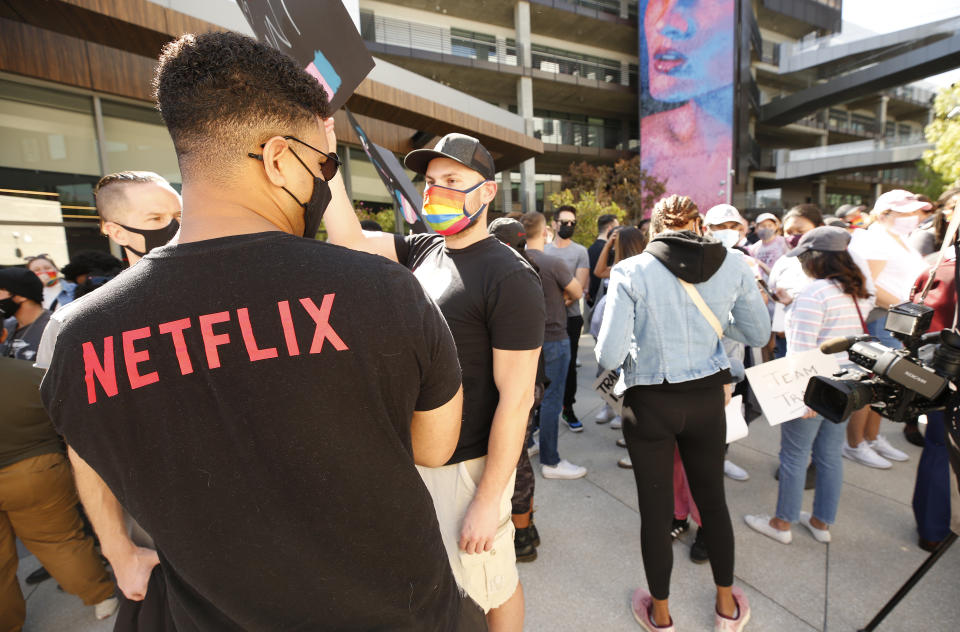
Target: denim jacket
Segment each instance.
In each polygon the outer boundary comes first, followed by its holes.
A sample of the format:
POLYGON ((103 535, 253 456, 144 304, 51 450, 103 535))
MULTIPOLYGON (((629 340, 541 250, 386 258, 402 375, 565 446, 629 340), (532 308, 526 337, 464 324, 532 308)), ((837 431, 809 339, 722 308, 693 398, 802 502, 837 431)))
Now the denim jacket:
MULTIPOLYGON (((707 377, 732 366, 714 330, 692 301, 672 271, 652 254, 649 248, 646 252, 620 262, 611 271, 606 307, 596 349, 597 362, 605 369, 624 367, 616 390, 618 394, 632 386, 684 382, 707 377)), ((725 336, 754 347, 769 343, 771 325, 769 315, 754 277, 741 253, 733 251, 726 254, 716 269, 702 272, 702 281, 694 276, 692 282, 723 327, 725 336)), ((719 246, 716 242, 687 233, 692 241, 708 247, 719 246)))

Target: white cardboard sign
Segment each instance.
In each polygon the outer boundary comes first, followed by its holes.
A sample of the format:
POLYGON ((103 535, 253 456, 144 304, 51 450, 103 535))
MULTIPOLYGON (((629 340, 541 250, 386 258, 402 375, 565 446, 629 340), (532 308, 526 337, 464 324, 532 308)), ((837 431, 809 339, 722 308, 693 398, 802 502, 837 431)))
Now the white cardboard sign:
POLYGON ((746 375, 766 417, 771 426, 802 417, 807 410, 803 401, 805 389, 810 378, 815 375, 830 376, 839 370, 839 364, 835 356, 822 354, 817 348, 809 351, 774 360, 746 370, 746 375))
POLYGON ((594 390, 598 393, 605 402, 610 405, 616 414, 621 414, 622 410, 622 399, 614 394, 614 389, 619 379, 619 375, 617 371, 610 370, 602 373, 597 379, 593 385, 594 390))

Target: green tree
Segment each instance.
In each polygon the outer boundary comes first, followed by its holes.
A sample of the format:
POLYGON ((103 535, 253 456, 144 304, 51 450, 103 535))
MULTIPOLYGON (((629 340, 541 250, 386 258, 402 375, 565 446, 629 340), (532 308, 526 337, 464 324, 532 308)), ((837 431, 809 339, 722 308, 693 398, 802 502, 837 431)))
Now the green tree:
POLYGON ((590 205, 599 205, 606 208, 614 205, 625 214, 620 220, 635 223, 642 219, 652 208, 654 204, 665 193, 665 186, 663 182, 648 174, 641 168, 639 155, 628 159, 623 159, 612 165, 594 165, 584 162, 571 164, 562 182, 563 189, 572 193, 572 198, 576 203, 589 194, 590 205))
POLYGON ((585 191, 580 194, 578 200, 571 189, 564 189, 558 193, 552 194, 550 198, 555 207, 569 205, 576 209, 577 217, 577 224, 572 240, 588 247, 596 240, 597 221, 601 214, 614 214, 620 222, 624 222, 626 218, 626 212, 613 201, 600 202, 593 191, 585 191))
POLYGON ((934 144, 934 148, 925 152, 923 159, 932 171, 939 176, 944 185, 960 180, 960 81, 941 90, 935 99, 933 108, 935 117, 925 129, 926 140, 934 144))

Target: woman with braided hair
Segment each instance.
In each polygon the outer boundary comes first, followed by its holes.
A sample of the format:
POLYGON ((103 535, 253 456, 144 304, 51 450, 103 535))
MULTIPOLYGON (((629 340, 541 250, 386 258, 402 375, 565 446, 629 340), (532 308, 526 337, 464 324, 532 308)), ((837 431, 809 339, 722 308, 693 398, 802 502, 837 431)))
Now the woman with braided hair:
POLYGON ((672 478, 674 447, 679 448, 694 499, 700 511, 716 587, 715 631, 740 632, 751 616, 748 603, 741 589, 733 587, 734 537, 724 492, 725 400, 724 385, 730 381, 730 363, 720 341, 725 335, 751 346, 761 346, 769 340, 771 322, 752 273, 740 253, 728 250, 720 243, 702 235, 703 225, 696 205, 686 196, 671 195, 657 203, 652 213, 651 240, 644 253, 617 263, 611 271, 607 304, 597 346, 598 363, 605 369, 623 368, 617 391, 623 398, 623 432, 634 467, 641 518, 641 551, 650 592, 639 587, 632 598, 634 618, 648 631, 674 630, 668 604, 672 556, 670 531, 674 507, 672 478))

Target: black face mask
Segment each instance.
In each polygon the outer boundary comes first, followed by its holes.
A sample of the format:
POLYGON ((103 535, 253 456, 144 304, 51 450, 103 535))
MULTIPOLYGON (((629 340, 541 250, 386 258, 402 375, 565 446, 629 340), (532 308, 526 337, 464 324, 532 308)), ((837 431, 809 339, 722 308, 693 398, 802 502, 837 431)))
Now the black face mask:
POLYGON ((180 224, 176 219, 172 219, 170 223, 165 227, 160 229, 139 229, 120 224, 118 224, 126 230, 143 236, 145 241, 145 252, 141 252, 128 245, 123 247, 140 257, 144 257, 150 251, 155 248, 166 245, 176 234, 180 228, 180 224))
POLYGON ((0 319, 7 318, 15 315, 21 305, 15 302, 12 297, 8 297, 8 298, 0 300, 0 319))
POLYGON ((575 229, 574 225, 563 224, 559 226, 557 232, 557 236, 563 239, 569 239, 573 236, 575 229))
MULTIPOLYGON (((282 187, 298 204, 304 208, 304 219, 305 223, 303 237, 311 239, 315 239, 318 230, 319 230, 322 218, 332 198, 332 194, 328 182, 319 176, 315 176, 313 192, 310 199, 306 204, 302 202, 290 191, 286 187, 282 187)), ((312 171, 294 154, 308 172, 313 175, 312 171)))

